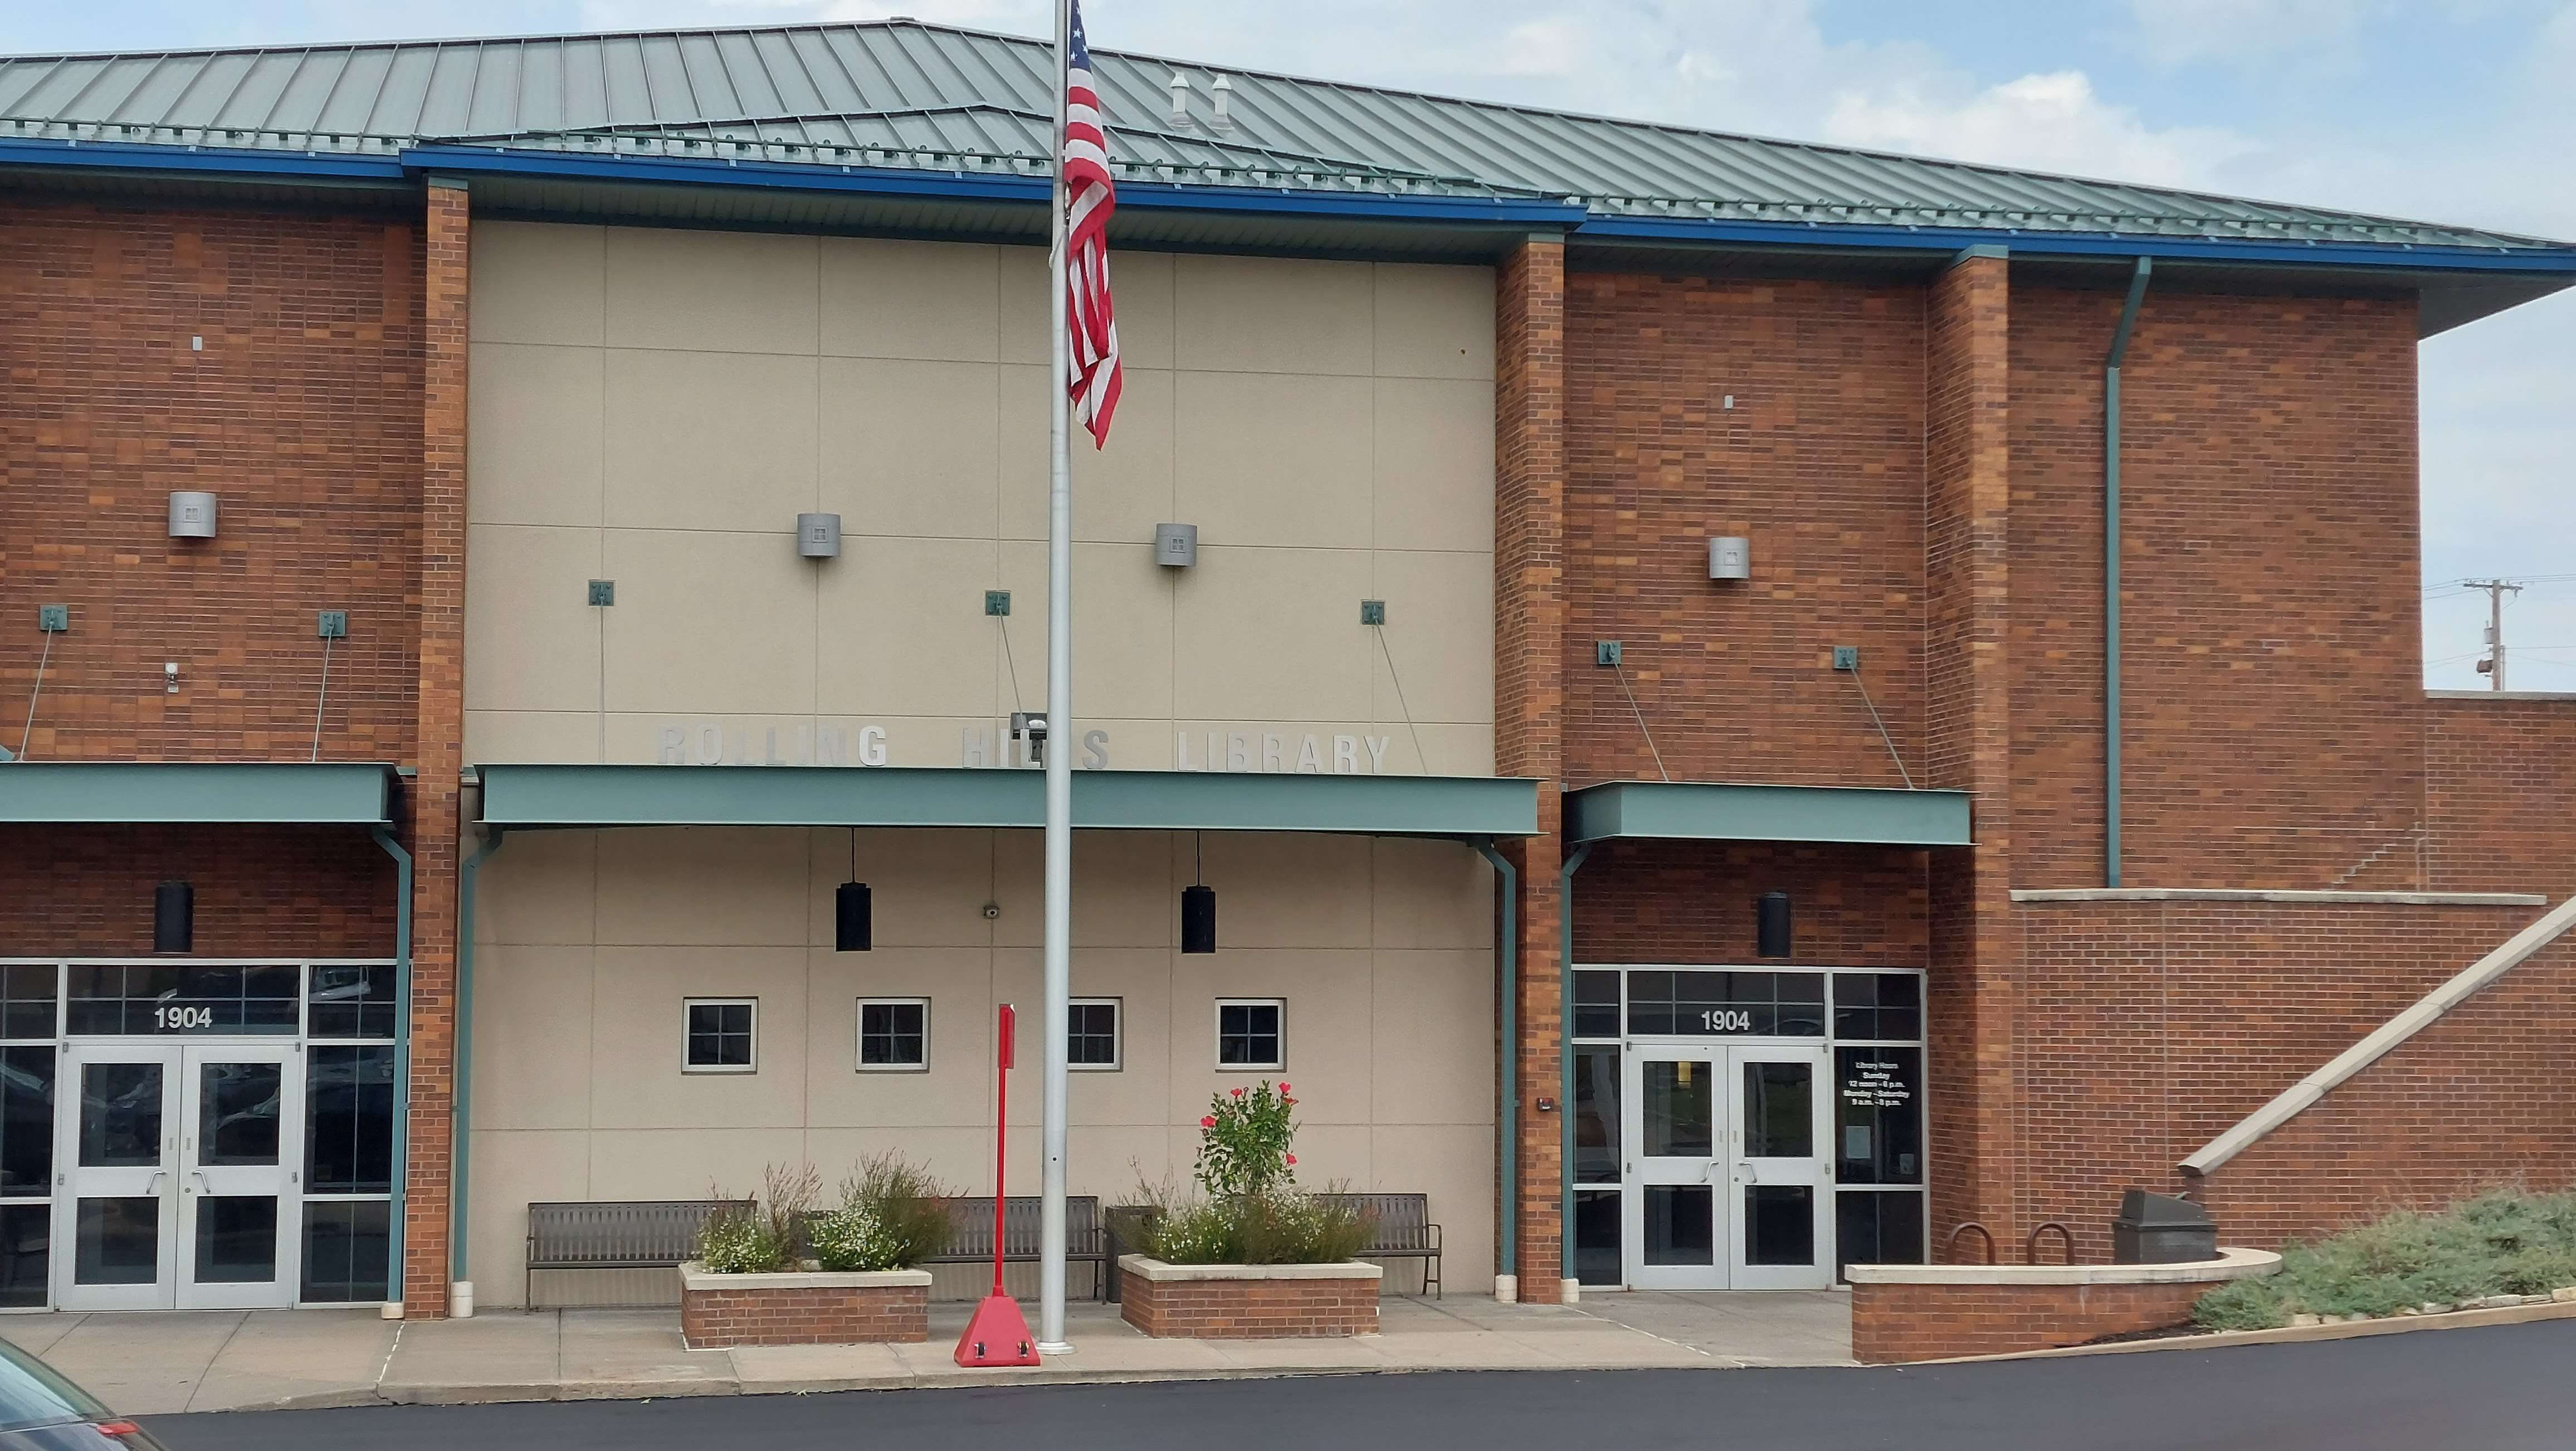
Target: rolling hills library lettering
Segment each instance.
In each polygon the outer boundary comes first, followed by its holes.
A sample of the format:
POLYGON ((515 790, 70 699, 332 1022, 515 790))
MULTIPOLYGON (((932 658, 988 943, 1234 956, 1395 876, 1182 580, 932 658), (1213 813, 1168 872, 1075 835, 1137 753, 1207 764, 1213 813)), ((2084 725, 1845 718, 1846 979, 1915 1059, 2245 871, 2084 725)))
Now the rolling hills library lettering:
MULTIPOLYGON (((664 723, 656 733, 657 765, 883 767, 890 761, 888 728, 881 725, 839 726, 804 723, 737 728, 716 722, 664 723)), ((1383 775, 1392 736, 1346 733, 1180 730, 1174 733, 1174 769, 1192 772, 1383 775)), ((965 768, 1034 769, 1043 764, 1044 718, 1021 715, 1008 724, 970 725, 961 728, 958 765, 965 768)), ((1079 734, 1075 769, 1111 770, 1112 731, 1095 727, 1079 734)))

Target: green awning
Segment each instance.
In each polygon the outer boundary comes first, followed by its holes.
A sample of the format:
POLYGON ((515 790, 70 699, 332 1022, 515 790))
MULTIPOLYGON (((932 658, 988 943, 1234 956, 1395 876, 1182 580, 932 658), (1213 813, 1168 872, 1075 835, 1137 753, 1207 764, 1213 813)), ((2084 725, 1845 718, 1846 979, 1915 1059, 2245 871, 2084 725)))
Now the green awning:
POLYGON ((1652 839, 1867 844, 1927 847, 1971 846, 1970 794, 1957 791, 1675 782, 1613 782, 1568 792, 1565 809, 1568 840, 1577 843, 1614 839, 1652 839))
POLYGON ((49 762, 15 761, 0 765, 0 824, 388 824, 394 767, 382 764, 312 763, 49 762))
MULTIPOLYGON (((482 821, 506 828, 662 826, 925 827, 1037 828, 1043 825, 1043 774, 1027 769, 616 765, 482 765, 482 821)), ((1084 829, 1270 831, 1470 838, 1537 835, 1535 781, 1502 778, 1116 771, 1073 772, 1073 824, 1084 829)))

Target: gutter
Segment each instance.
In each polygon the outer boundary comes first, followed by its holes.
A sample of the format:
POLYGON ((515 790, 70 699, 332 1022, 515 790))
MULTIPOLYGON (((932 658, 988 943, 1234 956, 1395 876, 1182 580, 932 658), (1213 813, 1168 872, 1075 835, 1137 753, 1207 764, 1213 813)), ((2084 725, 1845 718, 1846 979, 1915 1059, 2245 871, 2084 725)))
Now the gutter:
POLYGON ((2320 1100, 2326 1094, 2430 1026, 2455 1007, 2576 927, 2576 898, 2571 898, 2403 1011, 2362 1040, 2181 1161, 2177 1168, 2184 1174, 2198 1179, 2222 1166, 2320 1100))
POLYGON ((1518 1132, 1517 1063, 1517 870, 1487 836, 1471 842, 1499 876, 1501 1005, 1498 1042, 1499 1150, 1497 1160, 1498 1211, 1497 1280, 1511 1279, 1517 1300, 1518 1132))
POLYGON ((2137 256, 2129 288, 2104 365, 2104 438, 2103 449, 2105 679, 2105 885, 2115 889, 2122 885, 2121 572, 2120 420, 2121 416, 2121 370, 2152 269, 2151 256, 2137 256))
POLYGON ((450 1212, 451 1216, 449 1282, 467 1281, 470 1216, 471 1116, 472 1092, 475 910, 479 868, 504 845, 505 828, 491 827, 485 841, 463 860, 460 869, 452 1110, 450 1212))
POLYGON ((1562 1278, 1567 1286, 1580 1287, 1575 1237, 1576 1149, 1575 995, 1574 986, 1574 877, 1593 851, 1595 843, 1585 842, 1566 855, 1561 866, 1559 904, 1560 928, 1561 1084, 1560 1088, 1561 1148, 1560 1153, 1562 1278))
POLYGON ((390 1203, 388 1234, 388 1299, 399 1304, 404 1297, 405 1225, 407 1205, 409 1122, 411 1107, 411 1041, 413 978, 412 927, 414 861, 387 826, 371 827, 371 838, 396 861, 397 873, 396 959, 397 963, 396 1074, 396 1111, 392 1127, 390 1203))

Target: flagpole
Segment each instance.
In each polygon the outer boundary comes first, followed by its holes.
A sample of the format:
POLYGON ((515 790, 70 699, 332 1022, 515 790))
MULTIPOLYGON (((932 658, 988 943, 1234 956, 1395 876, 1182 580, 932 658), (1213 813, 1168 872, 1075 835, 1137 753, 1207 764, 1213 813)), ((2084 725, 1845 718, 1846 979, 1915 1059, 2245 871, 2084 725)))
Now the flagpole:
POLYGON ((1066 1213, 1066 1152, 1069 1097, 1069 972, 1072 717, 1071 664, 1070 346, 1068 330, 1066 138, 1071 0, 1055 0, 1053 171, 1050 268, 1051 353, 1050 460, 1047 733, 1044 758, 1044 1066, 1042 1095, 1041 1310, 1037 1349, 1043 1355, 1070 1352, 1065 1327, 1067 1254, 1066 1213))

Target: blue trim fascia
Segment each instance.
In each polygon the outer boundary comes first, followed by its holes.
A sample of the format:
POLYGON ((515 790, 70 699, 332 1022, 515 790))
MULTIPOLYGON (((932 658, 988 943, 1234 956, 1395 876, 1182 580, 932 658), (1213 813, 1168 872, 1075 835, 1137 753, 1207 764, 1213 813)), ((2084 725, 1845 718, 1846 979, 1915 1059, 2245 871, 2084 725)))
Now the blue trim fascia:
POLYGON ((142 143, 105 142, 35 138, 0 138, 0 166, 45 166, 81 169, 254 176, 281 179, 333 178, 401 182, 409 175, 400 158, 142 143))
MULTIPOLYGON (((1051 180, 1041 176, 979 174, 853 165, 586 154, 469 146, 426 146, 407 149, 403 159, 414 171, 549 177, 584 180, 763 188, 916 197, 995 203, 1043 204, 1051 193, 1051 180)), ((1121 208, 1321 216, 1366 220, 1426 221, 1572 229, 1589 214, 1578 204, 1537 200, 1460 197, 1402 197, 1129 181, 1118 187, 1121 208)))
POLYGON ((1953 254, 1971 246, 2001 244, 2018 256, 2104 256, 2125 261, 2143 255, 2163 260, 2299 263, 2340 267, 2383 267, 2410 270, 2453 270, 2576 275, 2576 247, 2490 248, 2404 244, 2363 244, 2289 239, 2221 239, 2049 231, 2038 229, 1878 226, 1826 223, 1732 222, 1594 215, 1576 230, 1571 240, 1614 239, 1753 243, 1851 249, 1891 249, 1953 254))

